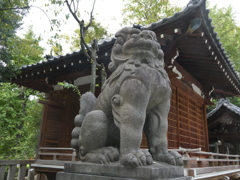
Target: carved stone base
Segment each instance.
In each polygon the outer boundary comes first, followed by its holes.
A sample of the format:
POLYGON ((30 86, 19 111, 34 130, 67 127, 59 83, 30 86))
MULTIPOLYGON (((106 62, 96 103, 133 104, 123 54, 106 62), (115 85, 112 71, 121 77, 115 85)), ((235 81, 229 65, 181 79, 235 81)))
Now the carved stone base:
POLYGON ((163 179, 168 180, 190 180, 192 177, 187 177, 183 175, 183 167, 176 166, 172 166, 168 164, 164 163, 156 163, 150 166, 138 167, 139 168, 127 167, 122 166, 119 162, 115 163, 107 164, 101 165, 103 164, 97 164, 78 162, 76 163, 66 163, 64 167, 64 172, 57 173, 56 180, 159 180, 163 179))

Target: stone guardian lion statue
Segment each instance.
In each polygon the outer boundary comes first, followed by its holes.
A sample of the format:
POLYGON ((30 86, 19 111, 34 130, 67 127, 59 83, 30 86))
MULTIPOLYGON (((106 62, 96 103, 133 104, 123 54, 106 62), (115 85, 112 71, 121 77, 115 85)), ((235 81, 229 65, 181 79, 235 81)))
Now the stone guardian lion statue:
POLYGON ((108 69, 113 72, 103 86, 102 91, 97 99, 91 92, 83 94, 80 103, 81 107, 79 113, 75 118, 75 127, 72 132, 72 139, 71 143, 72 147, 76 149, 77 154, 81 161, 85 162, 98 163, 104 164, 119 161, 122 165, 136 167, 150 165, 155 161, 164 162, 174 165, 179 166, 183 163, 181 155, 176 152, 167 150, 167 144, 168 115, 170 107, 170 103, 171 91, 169 78, 164 68, 163 52, 157 40, 154 32, 147 30, 142 31, 138 29, 125 27, 115 34, 117 39, 112 49, 111 62, 108 69), (149 151, 145 149, 140 149, 142 137, 142 131, 144 131, 148 141, 149 151))

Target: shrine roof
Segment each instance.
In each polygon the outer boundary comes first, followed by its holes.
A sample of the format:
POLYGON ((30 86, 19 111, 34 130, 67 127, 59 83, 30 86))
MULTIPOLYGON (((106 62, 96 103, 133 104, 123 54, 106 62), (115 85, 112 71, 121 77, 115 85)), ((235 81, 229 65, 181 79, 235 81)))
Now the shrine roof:
MULTIPOLYGON (((215 98, 219 96, 239 96, 240 92, 240 79, 219 39, 209 16, 209 11, 206 7, 206 0, 191 0, 184 9, 170 17, 159 20, 146 26, 139 26, 137 27, 143 30, 152 30, 157 34, 157 38, 162 47, 165 55, 166 69, 171 68, 177 64, 181 66, 186 72, 196 79, 197 83, 202 86, 202 90, 209 89, 202 93, 206 95, 212 93, 211 96, 215 98)), ((51 77, 56 77, 61 76, 61 78, 54 78, 57 80, 70 80, 70 78, 66 78, 68 73, 75 73, 79 75, 86 75, 85 71, 88 71, 91 64, 81 51, 71 53, 61 56, 52 57, 38 63, 24 66, 20 69, 21 73, 16 77, 12 78, 12 82, 26 87, 44 92, 48 92, 49 90, 45 81, 51 77)), ((107 65, 110 61, 110 57, 111 49, 115 41, 115 37, 113 37, 100 41, 99 44, 98 61, 107 65)), ((191 83, 191 80, 183 79, 187 77, 183 75, 182 80, 187 81, 191 83)))
POLYGON ((218 112, 220 109, 221 108, 223 107, 237 115, 240 116, 240 107, 237 106, 231 103, 229 99, 223 99, 223 98, 219 100, 215 108, 207 114, 207 118, 209 118, 218 112))

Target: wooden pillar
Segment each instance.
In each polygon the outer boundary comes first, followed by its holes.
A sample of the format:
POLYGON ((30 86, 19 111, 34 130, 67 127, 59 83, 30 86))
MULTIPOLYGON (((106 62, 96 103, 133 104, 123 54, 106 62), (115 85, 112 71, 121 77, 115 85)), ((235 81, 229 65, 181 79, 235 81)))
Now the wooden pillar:
POLYGON ((177 126, 178 140, 178 149, 180 146, 180 125, 179 110, 179 99, 178 95, 179 97, 178 92, 178 87, 176 87, 176 111, 177 115, 176 113, 177 117, 177 126))
POLYGON ((225 148, 224 147, 225 143, 223 138, 219 139, 221 140, 221 145, 218 145, 221 147, 219 149, 220 153, 225 154, 225 148))
POLYGON ((4 176, 6 167, 4 164, 4 166, 0 166, 0 180, 4 180, 4 176))
POLYGON ((10 165, 9 168, 8 173, 7 180, 14 180, 15 179, 16 169, 16 165, 10 165))
POLYGON ((24 164, 25 165, 20 165, 18 175, 18 180, 23 180, 25 178, 26 170, 26 165, 24 164))
POLYGON ((205 149, 206 147, 205 151, 209 151, 209 144, 208 129, 207 116, 206 109, 206 105, 203 105, 203 113, 204 123, 205 137, 205 149))

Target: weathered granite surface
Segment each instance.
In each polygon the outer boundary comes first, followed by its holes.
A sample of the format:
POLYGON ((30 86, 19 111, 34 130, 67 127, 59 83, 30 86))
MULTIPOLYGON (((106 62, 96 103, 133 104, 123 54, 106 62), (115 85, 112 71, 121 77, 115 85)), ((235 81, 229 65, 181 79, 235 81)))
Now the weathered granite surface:
POLYGON ((192 178, 183 176, 183 167, 178 166, 174 166, 164 163, 154 163, 153 165, 138 167, 137 168, 131 167, 126 167, 120 164, 119 162, 106 164, 96 164, 81 162, 75 163, 66 163, 64 168, 64 172, 61 172, 57 174, 56 180, 158 180, 162 179, 183 180, 189 180, 192 178))
POLYGON ((166 137, 168 126, 168 115, 170 107, 171 88, 168 75, 164 69, 164 54, 157 40, 156 34, 152 31, 126 27, 122 29, 115 34, 116 40, 111 52, 111 62, 108 69, 113 72, 110 77, 105 81, 100 94, 97 98, 90 92, 84 94, 81 98, 81 102, 79 114, 75 118, 75 127, 72 132, 72 138, 71 145, 76 151, 77 155, 82 162, 87 162, 101 164, 113 163, 118 161, 125 166, 138 167, 151 165, 153 161, 164 162, 176 166, 183 166, 183 161, 181 155, 176 152, 167 150, 168 142, 166 137), (148 142, 149 151, 140 149, 142 138, 142 131, 145 132, 148 142))

